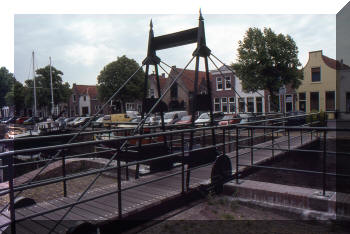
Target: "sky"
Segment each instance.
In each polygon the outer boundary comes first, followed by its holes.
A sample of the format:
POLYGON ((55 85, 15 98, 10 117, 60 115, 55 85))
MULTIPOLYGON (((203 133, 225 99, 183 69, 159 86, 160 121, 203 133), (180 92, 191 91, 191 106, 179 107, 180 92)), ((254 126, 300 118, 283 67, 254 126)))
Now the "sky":
MULTIPOLYGON (((14 59, 12 63, 5 59, 1 55, 0 66, 5 66, 15 74, 16 79, 22 82, 27 79, 32 77, 31 59, 33 50, 35 54, 35 68, 43 67, 49 64, 49 55, 52 59, 52 65, 64 73, 63 80, 73 84, 96 84, 98 75, 105 65, 124 55, 135 60, 140 64, 146 55, 149 26, 149 22, 152 18, 155 36, 171 33, 198 26, 198 11, 201 6, 205 24, 207 44, 213 54, 229 65, 236 61, 238 41, 243 39, 246 30, 250 27, 256 27, 260 28, 269 27, 277 33, 289 34, 295 41, 299 49, 299 58, 302 64, 306 64, 309 51, 323 50, 323 54, 336 59, 336 14, 348 1, 338 1, 334 4, 327 5, 325 1, 314 1, 324 8, 318 8, 297 0, 293 6, 275 5, 284 1, 265 1, 265 5, 256 0, 252 6, 252 1, 234 1, 227 5, 228 1, 215 1, 216 5, 208 4, 204 1, 182 2, 189 6, 185 9, 181 8, 176 9, 154 7, 147 4, 135 9, 126 4, 121 7, 113 5, 109 8, 100 8, 104 4, 95 5, 89 8, 89 1, 82 5, 66 4, 47 6, 44 1, 39 10, 28 4, 29 10, 22 5, 18 6, 12 4, 12 26, 13 37, 9 41, 13 43, 12 51, 10 46, 6 46, 2 43, 0 49, 14 59), (304 4, 304 7, 295 7, 299 4, 304 4)), ((187 46, 158 51, 157 54, 165 63, 179 67, 184 67, 190 59, 195 47, 195 43, 187 46)), ((210 63, 208 67, 212 70, 216 68, 210 63)), ((194 69, 194 62, 188 67, 194 69)), ((99 0, 100 4, 107 1, 99 0)))

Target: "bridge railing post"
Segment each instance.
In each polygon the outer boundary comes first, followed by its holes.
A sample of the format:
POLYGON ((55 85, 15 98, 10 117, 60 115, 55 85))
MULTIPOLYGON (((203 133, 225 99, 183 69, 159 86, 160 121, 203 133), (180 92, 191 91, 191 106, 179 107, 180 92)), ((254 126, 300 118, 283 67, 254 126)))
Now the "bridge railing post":
POLYGON ((225 128, 223 128, 223 133, 222 131, 223 137, 223 155, 227 154, 226 153, 226 148, 225 137, 226 131, 225 133, 225 128))
POLYGON ((290 129, 287 129, 288 139, 288 151, 290 151, 290 129))
POLYGON ((118 218, 121 219, 122 217, 122 200, 121 195, 122 197, 121 184, 121 166, 120 157, 118 157, 117 160, 117 180, 118 186, 117 184, 118 188, 118 198, 117 196, 118 202, 118 218))
POLYGON ((240 183, 239 182, 238 178, 239 174, 239 166, 238 168, 239 160, 239 145, 238 147, 239 139, 239 130, 237 126, 236 128, 236 184, 240 183))
POLYGON ((326 130, 324 130, 323 135, 323 171, 322 175, 323 179, 323 196, 327 195, 326 194, 326 159, 327 155, 326 148, 326 137, 327 133, 326 130))
POLYGON ((300 133, 301 145, 303 144, 303 130, 301 128, 300 133))
POLYGON ((274 130, 273 128, 271 132, 272 138, 272 158, 274 158, 274 130))
MULTIPOLYGON (((127 165, 125 168, 125 172, 126 180, 129 180, 129 168, 127 165)), ((128 143, 126 143, 125 147, 125 151, 127 154, 128 150, 128 143)), ((124 131, 124 135, 126 138, 127 134, 127 130, 124 131)))
POLYGON ((251 146, 250 150, 251 160, 251 165, 253 165, 253 144, 254 146, 253 141, 253 136, 254 130, 252 127, 250 137, 250 148, 251 146))
POLYGON ((66 175, 66 162, 65 155, 66 157, 66 152, 63 152, 62 157, 62 162, 61 160, 62 168, 62 175, 63 179, 62 181, 63 189, 63 193, 64 197, 67 197, 67 190, 66 175))
POLYGON ((182 194, 186 193, 185 192, 185 147, 184 134, 182 131, 181 136, 181 144, 182 156, 181 163, 182 161, 181 170, 181 178, 182 194))
POLYGON ((13 160, 13 155, 9 156, 8 165, 8 171, 9 179, 8 177, 9 183, 9 198, 10 202, 9 205, 11 224, 11 234, 16 234, 16 221, 14 204, 15 200, 14 193, 14 177, 13 160))

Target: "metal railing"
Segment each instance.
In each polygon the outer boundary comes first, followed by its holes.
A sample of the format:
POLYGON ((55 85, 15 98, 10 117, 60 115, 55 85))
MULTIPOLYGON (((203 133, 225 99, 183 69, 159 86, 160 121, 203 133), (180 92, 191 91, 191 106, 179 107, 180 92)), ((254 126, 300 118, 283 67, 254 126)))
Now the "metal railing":
MULTIPOLYGON (((119 218, 123 218, 122 192, 150 183, 168 178, 177 175, 181 175, 181 192, 186 193, 189 189, 189 182, 190 172, 214 164, 214 161, 190 167, 188 163, 189 155, 194 152, 215 147, 222 150, 219 155, 224 155, 231 152, 237 153, 229 158, 236 158, 236 171, 231 173, 231 177, 226 179, 230 180, 235 178, 237 183, 239 179, 239 166, 251 167, 309 173, 322 174, 324 179, 326 175, 334 175, 334 173, 327 173, 325 163, 322 172, 282 168, 269 167, 254 164, 254 151, 262 149, 269 150, 310 152, 304 149, 290 149, 290 141, 299 137, 302 145, 304 136, 309 133, 311 137, 323 133, 323 137, 326 142, 328 131, 350 131, 350 129, 333 129, 322 127, 288 127, 284 126, 291 119, 307 117, 307 115, 294 116, 260 120, 246 123, 221 126, 191 128, 187 129, 174 130, 173 126, 169 126, 170 130, 163 132, 156 126, 149 126, 150 133, 139 135, 127 136, 134 128, 101 130, 97 131, 81 132, 79 135, 117 134, 115 138, 111 137, 101 140, 90 140, 72 143, 17 150, 1 153, 0 158, 7 158, 7 165, 3 165, 0 169, 7 169, 8 175, 8 187, 0 189, 0 196, 9 196, 9 203, 0 210, 3 216, 6 208, 10 208, 9 222, 2 224, 0 228, 10 225, 15 232, 15 226, 18 222, 67 208, 113 194, 117 194, 118 210, 119 218), (15 206, 15 197, 23 191, 55 183, 61 182, 65 197, 67 194, 67 181, 91 175, 98 175, 113 170, 117 170, 117 189, 103 194, 81 199, 66 205, 36 213, 25 217, 16 218, 15 206), (81 172, 66 174, 66 160, 75 158, 96 157, 102 154, 120 152, 135 152, 144 146, 158 145, 163 142, 167 138, 166 146, 170 149, 168 154, 154 157, 130 160, 115 157, 116 165, 108 165, 102 168, 92 169, 81 172), (127 187, 122 187, 122 180, 121 171, 142 164, 149 164, 161 160, 174 159, 179 165, 166 176, 159 176, 151 180, 127 187), (62 175, 51 178, 28 181, 17 185, 14 173, 14 168, 32 164, 61 161, 62 175), (17 155, 30 154, 48 151, 53 152, 63 150, 63 155, 54 159, 42 159, 38 161, 19 163, 14 163, 14 159, 17 155), (115 144, 115 146, 98 152, 77 153, 70 155, 64 153, 71 149, 89 146, 95 147, 109 144, 115 144), (251 165, 239 164, 239 158, 248 153, 238 151, 246 148, 250 148, 251 165), (209 142, 207 132, 213 130, 221 139, 214 146, 209 142), (287 136, 284 142, 288 142, 287 149, 275 148, 276 143, 282 143, 276 134, 287 136), (190 150, 186 145, 192 132, 199 146, 190 150), (263 142, 271 139, 270 147, 261 147, 253 144, 258 138, 263 142), (157 142, 142 143, 144 139, 158 139, 157 142), (294 132, 299 131, 301 136, 290 136, 290 131, 294 132), (127 141, 127 147, 122 150, 118 147, 127 141), (133 141, 139 144, 129 144, 133 141)), ((48 140, 65 136, 41 136, 24 139, 16 138, 15 142, 43 140, 48 140)), ((312 122, 303 124, 307 125, 318 123, 318 119, 311 118, 312 122)), ((9 140, 1 140, 0 143, 9 143, 9 140)), ((326 148, 317 152, 327 153, 326 148)), ((322 194, 325 194, 326 186, 324 185, 322 194)), ((324 155, 324 164, 326 159, 326 155, 324 155)), ((69 137, 70 134, 63 134, 69 137)), ((336 152, 327 152, 333 154, 336 152)), ((90 185, 87 190, 91 189, 90 185)))

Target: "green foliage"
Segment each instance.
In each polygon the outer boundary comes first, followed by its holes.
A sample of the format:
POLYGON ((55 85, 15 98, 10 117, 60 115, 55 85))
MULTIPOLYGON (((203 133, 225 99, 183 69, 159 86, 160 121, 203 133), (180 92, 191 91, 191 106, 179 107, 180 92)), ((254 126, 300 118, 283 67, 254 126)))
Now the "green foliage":
MULTIPOLYGON (((38 108, 47 106, 51 109, 51 94, 50 67, 46 66, 35 71, 37 75, 35 79, 37 88, 36 92, 37 100, 37 104, 38 108)), ((62 102, 68 102, 71 90, 67 82, 63 83, 62 77, 63 72, 59 70, 54 67, 51 67, 52 73, 52 79, 54 99, 55 104, 62 102)), ((25 93, 25 98, 24 102, 27 107, 31 107, 34 103, 33 90, 34 84, 32 79, 30 79, 25 81, 26 88, 25 93)))
POLYGON ((15 80, 15 79, 12 73, 9 72, 6 68, 7 67, 1 67, 0 70, 0 107, 4 106, 6 105, 6 101, 5 96, 6 96, 9 91, 10 93, 11 87, 12 87, 15 80))
MULTIPOLYGON (((123 55, 122 57, 118 57, 117 60, 110 63, 103 68, 97 78, 98 82, 98 95, 99 100, 103 101, 107 101, 114 93, 139 67, 139 65, 134 59, 130 59, 123 55)), ((140 69, 131 80, 115 98, 114 101, 121 101, 124 107, 126 101, 133 101, 137 99, 141 99, 143 96, 143 87, 144 73, 142 69, 140 69)))
POLYGON ((15 109, 16 113, 15 114, 20 112, 20 110, 24 108, 24 103, 25 89, 22 84, 23 83, 18 82, 14 77, 10 90, 6 95, 5 97, 6 105, 11 106, 15 106, 15 109))
POLYGON ((270 28, 266 28, 262 31, 257 28, 249 28, 244 37, 243 41, 239 41, 238 54, 238 62, 232 65, 235 70, 237 75, 242 81, 243 90, 250 92, 254 92, 258 90, 268 90, 271 96, 274 96, 282 85, 287 85, 291 84, 292 88, 296 88, 300 85, 303 74, 298 68, 301 64, 298 58, 298 49, 295 42, 289 35, 275 34, 270 28))

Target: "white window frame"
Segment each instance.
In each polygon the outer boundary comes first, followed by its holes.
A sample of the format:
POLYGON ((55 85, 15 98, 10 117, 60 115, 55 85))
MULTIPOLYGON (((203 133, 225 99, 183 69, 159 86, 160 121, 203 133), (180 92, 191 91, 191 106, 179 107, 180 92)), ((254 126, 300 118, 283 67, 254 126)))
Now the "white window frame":
POLYGON ((221 100, 221 111, 225 113, 229 113, 228 98, 226 97, 222 97, 221 100), (224 111, 224 104, 226 107, 226 111, 224 111))
POLYGON ((222 77, 217 77, 216 80, 216 90, 219 91, 223 90, 223 84, 222 77), (221 84, 221 88, 219 88, 219 84, 221 84))
POLYGON ((236 109, 235 99, 236 101, 235 97, 230 97, 228 98, 229 102, 229 113, 236 113, 237 107, 236 109), (234 110, 231 110, 231 105, 233 105, 234 110), (233 98, 233 101, 230 100, 233 98))
MULTIPOLYGON (((294 100, 293 102, 294 98, 294 95, 292 94, 285 94, 284 97, 285 95, 284 101, 285 99, 284 104, 284 109, 286 113, 287 111, 285 110, 287 110, 286 106, 287 102, 287 96, 290 96, 292 101, 291 100, 292 106, 292 112, 293 112, 295 108, 294 107, 294 100)), ((289 102, 290 104, 290 101, 289 102)))
POLYGON ((232 86, 231 77, 229 76, 224 78, 225 84, 225 90, 231 90, 232 88, 232 86), (230 86, 228 89, 227 84, 227 79, 229 79, 230 86))
POLYGON ((247 107, 246 107, 247 109, 247 113, 254 113, 256 112, 255 107, 255 101, 254 97, 248 97, 246 99, 246 103, 247 107), (252 104, 253 102, 253 110, 254 111, 250 112, 248 108, 249 106, 248 98, 249 100, 253 100, 252 104))
POLYGON ((238 98, 237 106, 238 104, 237 108, 238 106, 238 112, 241 113, 246 113, 246 100, 243 96, 242 98, 238 98), (244 105, 242 106, 244 106, 244 110, 242 111, 241 112, 240 103, 241 103, 240 100, 243 100, 244 105))
POLYGON ((222 110, 221 109, 221 103, 220 98, 214 98, 214 111, 216 111, 215 105, 219 105, 218 111, 222 110))

